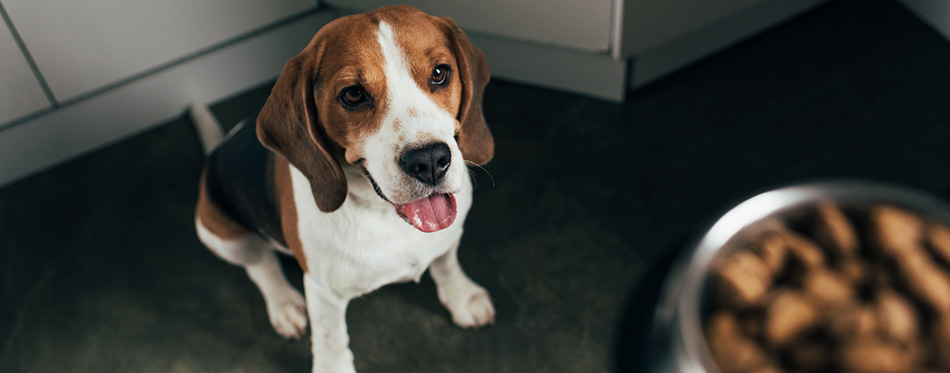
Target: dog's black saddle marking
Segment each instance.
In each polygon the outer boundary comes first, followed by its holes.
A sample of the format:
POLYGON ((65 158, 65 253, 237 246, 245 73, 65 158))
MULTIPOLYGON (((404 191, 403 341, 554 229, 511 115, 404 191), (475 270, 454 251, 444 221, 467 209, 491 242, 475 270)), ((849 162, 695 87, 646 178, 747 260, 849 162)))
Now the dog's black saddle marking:
POLYGON ((213 203, 247 229, 270 237, 286 247, 286 243, 281 227, 281 222, 274 181, 274 154, 260 143, 256 135, 256 117, 244 121, 242 127, 230 134, 214 151, 208 158, 206 181, 208 196, 213 203))

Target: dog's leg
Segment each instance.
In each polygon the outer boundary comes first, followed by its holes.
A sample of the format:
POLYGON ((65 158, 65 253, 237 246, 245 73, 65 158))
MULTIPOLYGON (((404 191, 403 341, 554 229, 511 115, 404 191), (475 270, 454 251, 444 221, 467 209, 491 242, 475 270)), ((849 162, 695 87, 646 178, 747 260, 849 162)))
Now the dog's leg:
POLYGON ((317 282, 308 275, 304 275, 304 284, 308 313, 310 318, 313 360, 313 373, 355 373, 355 368, 353 364, 353 355, 348 346, 349 338, 347 330, 345 314, 349 299, 340 295, 326 286, 317 282))
POLYGON ((307 322, 305 310, 305 302, 300 293, 289 284, 271 244, 256 234, 248 233, 237 238, 223 239, 215 235, 204 226, 200 219, 195 219, 199 238, 211 251, 221 258, 230 263, 244 268, 247 274, 263 295, 267 308, 269 318, 272 325, 278 334, 286 338, 298 339, 305 333, 307 322))
POLYGON ((494 322, 495 311, 488 292, 469 278, 463 271, 457 259, 458 240, 448 252, 431 263, 429 269, 432 277, 437 287, 438 296, 443 305, 450 311, 454 323, 463 328, 473 328, 489 324, 494 322))

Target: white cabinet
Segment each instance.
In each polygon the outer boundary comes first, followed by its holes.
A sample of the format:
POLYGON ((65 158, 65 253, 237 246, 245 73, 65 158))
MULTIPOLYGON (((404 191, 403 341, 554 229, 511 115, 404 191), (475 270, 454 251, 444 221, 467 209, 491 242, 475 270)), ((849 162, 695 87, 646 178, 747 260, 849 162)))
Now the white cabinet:
MULTIPOLYGON (((493 0, 471 1, 413 0, 405 2, 433 15, 443 15, 452 17, 458 25, 467 31, 488 35, 593 52, 607 52, 611 41, 611 28, 612 0, 493 0)), ((345 9, 354 9, 363 11, 397 3, 390 0, 328 0, 328 4, 345 9)))
POLYGON ((451 17, 469 36, 473 43, 485 53, 493 76, 520 82, 576 92, 617 101, 622 100, 626 88, 625 77, 627 69, 626 61, 610 56, 615 40, 615 9, 621 0, 495 0, 473 1, 411 0, 325 0, 324 3, 347 12, 361 12, 387 5, 404 4, 412 5, 431 15, 451 17))
POLYGON ((581 93, 614 101, 622 101, 628 88, 641 86, 714 52, 722 47, 784 20, 825 0, 495 0, 473 1, 413 0, 326 0, 329 5, 353 12, 367 11, 381 6, 402 3, 414 6, 430 14, 451 17, 467 32, 472 40, 485 53, 494 76, 508 79, 581 93))
MULTIPOLYGON (((5 27, 0 27, 0 125, 46 108, 50 108, 50 103, 16 42, 10 30, 5 27)), ((0 26, 4 26, 1 21, 0 26)))
POLYGON ((214 45, 316 6, 315 0, 12 0, 2 0, 3 5, 51 90, 57 102, 66 102, 108 86, 131 79, 214 45))

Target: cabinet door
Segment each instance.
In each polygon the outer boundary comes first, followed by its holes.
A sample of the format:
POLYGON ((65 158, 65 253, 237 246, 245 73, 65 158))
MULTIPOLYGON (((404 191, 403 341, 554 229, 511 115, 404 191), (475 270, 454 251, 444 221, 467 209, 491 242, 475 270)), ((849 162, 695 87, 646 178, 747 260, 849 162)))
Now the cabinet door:
POLYGON ((47 0, 1 0, 57 101, 68 101, 82 95, 149 71, 206 48, 316 6, 315 0, 47 0))
POLYGON ((449 16, 466 31, 548 45, 555 45, 588 52, 607 52, 610 46, 612 0, 492 0, 470 1, 418 0, 394 1, 390 0, 329 0, 324 2, 343 9, 366 11, 385 5, 404 4, 412 5, 429 14, 440 16, 449 16))
POLYGON ((4 24, 0 21, 0 128, 5 123, 51 106, 42 89, 10 31, 4 24))

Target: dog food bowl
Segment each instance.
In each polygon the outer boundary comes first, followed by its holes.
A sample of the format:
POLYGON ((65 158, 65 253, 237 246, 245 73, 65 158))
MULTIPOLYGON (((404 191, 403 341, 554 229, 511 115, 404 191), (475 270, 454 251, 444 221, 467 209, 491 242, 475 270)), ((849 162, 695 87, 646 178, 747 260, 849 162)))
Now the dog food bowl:
POLYGON ((646 338, 642 347, 640 364, 643 372, 719 372, 708 347, 703 328, 704 317, 708 312, 707 292, 713 263, 729 254, 736 246, 733 241, 745 229, 756 223, 772 218, 788 218, 822 201, 831 201, 846 209, 861 209, 877 204, 889 204, 926 216, 936 222, 950 223, 950 210, 944 202, 928 194, 897 186, 857 181, 832 181, 789 186, 757 195, 739 204, 723 215, 674 261, 660 294, 646 338))

